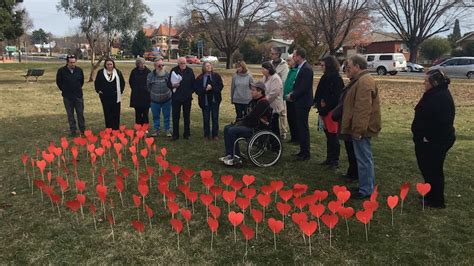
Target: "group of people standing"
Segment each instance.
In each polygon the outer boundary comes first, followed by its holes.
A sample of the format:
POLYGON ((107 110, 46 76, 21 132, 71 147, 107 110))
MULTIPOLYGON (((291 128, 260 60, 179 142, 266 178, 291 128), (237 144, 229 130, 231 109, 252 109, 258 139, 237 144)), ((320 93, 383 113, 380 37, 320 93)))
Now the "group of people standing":
MULTIPOLYGON (((358 180, 359 185, 352 195, 359 199, 370 197, 375 188, 375 174, 371 143, 371 139, 381 132, 381 115, 379 91, 375 81, 367 70, 367 61, 360 55, 351 56, 345 63, 345 73, 350 82, 345 85, 340 73, 340 65, 335 57, 328 56, 319 61, 323 72, 313 98, 313 69, 306 59, 306 50, 298 47, 285 62, 277 49, 271 49, 272 60, 261 64, 262 79, 256 82, 243 60, 236 63, 236 72, 232 78, 230 92, 236 115, 234 122, 224 128, 225 156, 219 159, 227 165, 232 165, 235 140, 240 137, 249 137, 261 123, 269 123, 269 128, 282 139, 289 138, 289 143, 299 145, 299 152, 294 155, 296 161, 305 161, 311 158, 309 120, 309 114, 313 106, 318 112, 318 127, 324 130, 327 148, 326 159, 319 164, 335 169, 339 167, 340 147, 339 140, 343 139, 349 165, 345 177, 354 180, 358 180)), ((182 111, 184 122, 183 139, 190 138, 190 116, 193 94, 197 94, 203 118, 203 136, 210 140, 219 140, 219 111, 224 87, 222 77, 214 71, 212 64, 204 63, 200 74, 196 77, 192 69, 186 65, 186 58, 178 58, 178 65, 169 71, 165 69, 162 58, 155 60, 153 71, 146 68, 144 59, 138 58, 129 78, 131 93, 130 106, 135 109, 135 123, 148 124, 148 114, 150 107, 153 115, 153 128, 149 135, 157 137, 160 133, 160 119, 163 112, 165 134, 173 140, 179 140, 179 123, 182 111)), ((451 148, 456 138, 453 125, 455 112, 454 103, 448 88, 450 81, 439 69, 427 73, 425 80, 425 93, 415 109, 415 116, 412 126, 413 137, 418 165, 426 182, 431 183, 432 189, 427 196, 428 207, 444 208, 444 177, 443 166, 447 151, 451 148)), ((75 56, 68 56, 66 65, 58 70, 56 82, 62 94, 72 137, 78 134, 74 112, 77 114, 78 126, 81 133, 85 131, 84 106, 82 91, 84 80, 83 71, 77 66, 75 56)), ((98 71, 94 85, 102 104, 106 128, 119 129, 122 95, 126 82, 112 59, 105 59, 104 68, 98 71)))

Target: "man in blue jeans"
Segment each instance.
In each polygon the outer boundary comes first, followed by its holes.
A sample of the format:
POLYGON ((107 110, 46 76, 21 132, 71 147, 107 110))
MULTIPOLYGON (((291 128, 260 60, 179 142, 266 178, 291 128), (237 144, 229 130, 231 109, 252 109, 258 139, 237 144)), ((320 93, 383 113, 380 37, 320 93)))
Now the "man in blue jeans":
POLYGON ((168 86, 169 73, 165 69, 162 58, 157 58, 154 63, 154 70, 148 74, 147 79, 147 89, 150 93, 151 105, 151 109, 153 116, 153 122, 154 132, 151 133, 150 136, 155 137, 159 135, 160 129, 160 120, 161 112, 163 112, 164 124, 165 131, 167 137, 172 137, 171 126, 170 128, 171 102, 172 94, 171 90, 168 86))
MULTIPOLYGON (((230 166, 234 165, 234 142, 241 137, 249 137, 253 134, 253 129, 258 127, 262 123, 267 123, 272 114, 272 110, 268 101, 265 97, 265 84, 262 82, 257 82, 250 85, 252 100, 248 103, 247 115, 241 119, 224 127, 225 156, 218 159, 226 165, 230 166)), ((235 155, 239 155, 239 150, 237 146, 235 155)))
POLYGON ((377 86, 374 80, 367 70, 367 62, 363 56, 355 55, 348 59, 346 69, 347 75, 353 84, 348 90, 344 98, 341 131, 341 133, 352 139, 358 170, 359 184, 359 188, 357 192, 353 194, 353 198, 360 199, 368 198, 373 193, 375 185, 375 178, 374 163, 371 146, 371 138, 378 136, 381 129, 381 119, 380 100, 377 86))

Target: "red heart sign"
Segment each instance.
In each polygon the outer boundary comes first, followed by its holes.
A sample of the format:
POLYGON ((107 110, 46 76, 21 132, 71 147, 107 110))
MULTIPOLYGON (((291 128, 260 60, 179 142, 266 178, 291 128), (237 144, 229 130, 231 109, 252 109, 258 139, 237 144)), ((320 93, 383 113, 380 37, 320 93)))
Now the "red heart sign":
POLYGON ((285 203, 279 202, 276 205, 277 209, 280 213, 282 215, 286 215, 290 212, 291 208, 291 205, 285 203))
POLYGON ((37 160, 36 163, 36 165, 39 169, 42 175, 44 172, 44 170, 46 166, 46 161, 44 160, 37 160))
POLYGON ((141 202, 141 201, 140 197, 134 194, 132 196, 134 203, 135 207, 138 208, 140 206, 141 202))
POLYGON ((203 205, 208 206, 213 202, 213 196, 211 195, 205 194, 201 194, 200 197, 200 199, 203 204, 203 205))
POLYGON ((421 196, 425 196, 431 189, 431 185, 428 183, 417 183, 416 186, 416 188, 418 192, 421 196))
POLYGON ((251 209, 251 214, 253 219, 257 224, 262 222, 263 220, 263 212, 259 210, 255 209, 251 209))
POLYGON ((293 191, 291 190, 280 190, 278 193, 280 197, 283 201, 288 202, 288 200, 290 200, 293 195, 293 191))
POLYGON ((320 202, 324 200, 328 197, 328 192, 324 190, 323 191, 319 190, 315 190, 313 194, 317 201, 321 201, 320 202))
POLYGON ((374 212, 377 210, 379 205, 378 202, 374 201, 364 201, 363 204, 364 209, 369 211, 373 213, 374 212))
POLYGON ((220 217, 221 213, 221 209, 217 206, 213 205, 210 205, 209 208, 209 210, 212 216, 216 219, 219 217, 220 217))
POLYGON ((116 181, 115 185, 117 190, 119 193, 123 192, 124 188, 123 177, 119 175, 114 176, 116 177, 116 181))
POLYGON ((244 217, 243 213, 231 211, 228 215, 228 218, 231 224, 235 227, 239 225, 243 221, 244 217))
POLYGON ((218 220, 215 219, 211 217, 208 217, 208 218, 207 222, 210 229, 212 233, 216 232, 219 226, 218 220))
POLYGON ((206 186, 205 187, 209 189, 210 187, 214 185, 214 179, 211 177, 202 177, 201 179, 202 183, 206 186))
POLYGON ((77 190, 82 193, 84 190, 86 186, 86 185, 85 181, 82 181, 78 179, 77 178, 75 182, 76 188, 77 190))
POLYGON ((368 224, 370 222, 371 218, 372 215, 370 211, 366 210, 364 211, 357 211, 356 213, 356 217, 360 222, 364 224, 368 224))
POLYGON ((224 190, 222 193, 222 197, 224 200, 225 201, 229 204, 230 204, 235 200, 236 196, 236 192, 234 191, 230 191, 224 190))
POLYGON ((226 176, 221 176, 221 178, 220 178, 222 183, 227 186, 229 186, 231 183, 233 179, 234 178, 230 175, 224 175, 226 176))
POLYGON ((148 137, 150 138, 145 138, 145 141, 148 147, 150 148, 152 145, 154 141, 154 138, 152 137, 148 137))
POLYGON ((304 221, 300 223, 299 226, 301 230, 305 235, 309 237, 312 235, 313 235, 317 228, 317 223, 316 221, 312 221, 306 222, 308 221, 304 221))
POLYGON ((250 227, 246 225, 242 224, 240 227, 241 231, 244 236, 244 237, 247 241, 250 240, 254 237, 254 230, 250 227))
POLYGON ((320 218, 322 214, 323 214, 325 210, 325 206, 322 204, 318 204, 316 205, 310 205, 309 208, 311 214, 315 217, 320 218))
POLYGON ((182 208, 180 211, 181 215, 185 220, 189 222, 191 219, 192 215, 190 210, 182 208))
POLYGON ((213 173, 212 172, 211 170, 201 170, 200 173, 201 178, 204 179, 212 178, 213 173))
POLYGON ((338 214, 342 217, 347 220, 348 219, 353 216, 355 211, 354 210, 352 207, 342 207, 338 210, 338 214))
POLYGON ((178 165, 172 165, 169 167, 171 172, 176 176, 181 171, 181 167, 178 165))
POLYGON ((148 185, 145 184, 147 183, 138 185, 138 190, 144 199, 146 197, 149 192, 149 188, 148 185))
POLYGON ((145 209, 147 214, 149 218, 152 218, 154 215, 154 213, 152 209, 146 204, 145 205, 145 209))
POLYGON ((393 196, 388 196, 387 201, 387 205, 388 205, 390 209, 394 209, 397 206, 399 199, 397 195, 393 196))
POLYGON ((275 218, 269 218, 267 222, 270 229, 274 234, 278 234, 284 227, 284 223, 282 221, 274 219, 275 218))
POLYGON ((77 211, 80 207, 81 205, 79 201, 77 200, 66 201, 66 206, 73 212, 77 212, 77 211))
POLYGON ((328 204, 328 209, 334 214, 336 214, 338 210, 342 207, 342 203, 339 201, 330 201, 328 204))
POLYGON ((189 200, 193 203, 197 200, 198 197, 198 193, 196 192, 191 192, 193 191, 189 192, 187 196, 189 200))
POLYGON ((347 187, 345 186, 334 185, 332 189, 334 194, 337 196, 339 192, 347 191, 347 187))
POLYGON ((243 188, 242 191, 242 193, 246 198, 251 199, 256 195, 256 189, 254 188, 243 188))
POLYGON ((222 192, 224 190, 219 186, 212 186, 210 189, 211 194, 215 197, 219 196, 222 192))
POLYGON ((242 181, 247 187, 251 185, 255 180, 255 176, 251 175, 245 175, 242 177, 242 181))
POLYGON ((410 188, 410 184, 409 183, 405 183, 401 185, 400 192, 400 198, 403 202, 404 201, 408 193, 410 188))
POLYGON ((107 191, 107 186, 106 186, 99 184, 96 187, 96 191, 99 197, 103 203, 105 203, 107 191))
POLYGON ((77 201, 81 204, 79 205, 83 205, 85 204, 86 196, 82 194, 77 194, 76 197, 77 201))
POLYGON ((292 221, 296 224, 299 225, 301 222, 306 221, 307 221, 308 217, 307 219, 307 214, 305 212, 302 212, 298 213, 293 213, 291 217, 292 217, 292 221))
POLYGON ((250 204, 250 200, 247 198, 241 197, 237 197, 236 200, 237 205, 243 210, 247 209, 250 204))
POLYGON ((266 208, 271 202, 272 201, 270 196, 268 195, 263 194, 259 194, 257 197, 257 200, 262 207, 266 208))
POLYGON ((343 204, 348 201, 351 195, 351 192, 346 190, 347 191, 340 191, 337 193, 337 197, 338 201, 339 201, 343 204))
POLYGON ((243 187, 243 183, 239 180, 232 180, 230 184, 230 186, 235 190, 233 191, 238 191, 243 187))
POLYGON ((294 184, 293 189, 293 196, 295 197, 299 197, 307 191, 308 187, 306 184, 294 184))
POLYGON ((176 231, 178 234, 181 233, 181 232, 183 228, 183 224, 181 220, 177 219, 172 219, 171 218, 170 223, 174 231, 176 231))
POLYGON ((145 232, 144 231, 144 225, 141 221, 137 220, 133 220, 132 222, 131 220, 131 224, 135 229, 135 230, 141 233, 145 232))
POLYGON ((334 214, 323 214, 321 218, 322 221, 328 228, 333 229, 337 224, 339 220, 338 216, 334 214))
POLYGON ((283 187, 284 186, 284 182, 280 180, 270 181, 270 186, 272 187, 275 192, 279 192, 283 187))
POLYGON ((142 148, 144 149, 140 150, 140 155, 144 158, 146 158, 148 156, 148 152, 147 148, 142 148))
POLYGON ((273 191, 273 187, 272 187, 269 185, 263 185, 265 186, 261 186, 260 190, 261 190, 263 194, 268 195, 270 195, 273 191))
POLYGON ((179 211, 179 207, 178 203, 177 203, 173 201, 168 201, 167 203, 167 207, 170 212, 170 213, 174 215, 175 214, 179 211))

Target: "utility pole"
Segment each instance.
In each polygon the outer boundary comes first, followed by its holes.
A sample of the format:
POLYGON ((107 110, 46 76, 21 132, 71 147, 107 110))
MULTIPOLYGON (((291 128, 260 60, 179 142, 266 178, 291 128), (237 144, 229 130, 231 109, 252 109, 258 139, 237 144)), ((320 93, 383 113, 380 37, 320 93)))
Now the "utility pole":
POLYGON ((171 48, 171 22, 172 16, 169 16, 169 20, 168 37, 168 62, 170 62, 171 48))

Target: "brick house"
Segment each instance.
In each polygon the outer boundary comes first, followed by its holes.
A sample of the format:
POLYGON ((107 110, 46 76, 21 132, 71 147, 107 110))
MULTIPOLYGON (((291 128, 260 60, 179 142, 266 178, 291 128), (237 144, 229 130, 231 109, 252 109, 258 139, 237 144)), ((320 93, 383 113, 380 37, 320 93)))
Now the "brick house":
POLYGON ((169 38, 171 38, 171 51, 177 51, 179 43, 179 37, 177 29, 172 27, 171 29, 167 26, 163 24, 159 24, 161 25, 157 28, 153 27, 145 28, 143 30, 146 37, 150 39, 153 48, 160 51, 163 56, 167 56, 169 48, 169 38))
POLYGON ((397 33, 373 32, 367 37, 365 44, 352 45, 354 44, 350 43, 343 46, 343 53, 346 58, 358 53, 362 54, 377 53, 403 53, 406 59, 408 60, 410 56, 410 53, 406 45, 397 33))

